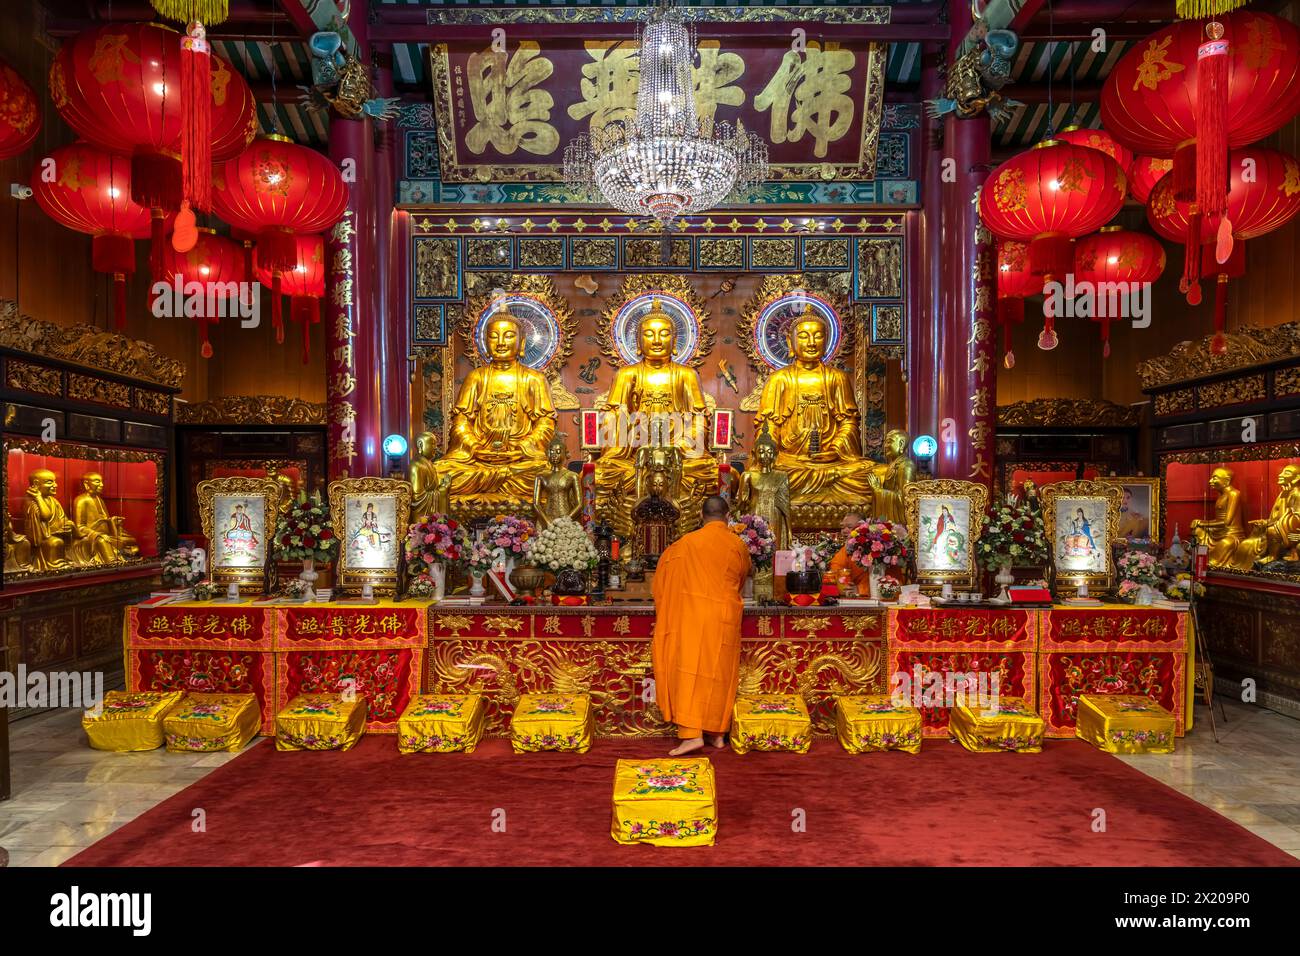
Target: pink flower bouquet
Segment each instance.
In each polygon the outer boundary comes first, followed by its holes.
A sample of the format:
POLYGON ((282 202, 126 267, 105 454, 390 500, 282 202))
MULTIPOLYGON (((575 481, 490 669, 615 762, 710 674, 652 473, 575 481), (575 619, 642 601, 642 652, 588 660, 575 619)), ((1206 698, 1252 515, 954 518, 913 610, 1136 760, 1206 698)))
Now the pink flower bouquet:
POLYGON ((754 568, 764 568, 770 565, 774 557, 775 545, 775 537, 765 519, 755 514, 743 514, 729 524, 730 529, 739 536, 748 549, 754 568))
POLYGON ((436 562, 449 564, 460 560, 462 546, 459 524, 455 520, 440 514, 431 514, 426 519, 409 526, 405 547, 408 564, 414 573, 424 572, 436 562))
POLYGON ((881 564, 889 568, 901 568, 906 566, 912 555, 910 538, 905 527, 883 519, 875 518, 858 525, 850 534, 845 544, 846 555, 859 566, 870 569, 874 564, 881 564))

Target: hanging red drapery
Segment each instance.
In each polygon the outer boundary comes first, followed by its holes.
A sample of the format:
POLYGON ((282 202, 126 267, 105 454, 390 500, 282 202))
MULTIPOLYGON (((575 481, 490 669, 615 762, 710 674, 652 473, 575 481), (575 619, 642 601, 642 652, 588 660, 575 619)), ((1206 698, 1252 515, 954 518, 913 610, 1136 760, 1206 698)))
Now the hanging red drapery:
POLYGON ((1104 357, 1110 356, 1109 325, 1118 316, 1112 313, 1111 306, 1117 303, 1118 295, 1112 295, 1110 290, 1120 288, 1125 296, 1133 291, 1135 285, 1154 283, 1164 271, 1166 260, 1165 252, 1160 242, 1150 235, 1126 230, 1119 226, 1105 226, 1098 233, 1079 240, 1075 247, 1075 283, 1092 283, 1094 310, 1091 320, 1100 323, 1104 357), (1116 288, 1115 283, 1125 284, 1116 288))
POLYGON ((41 127, 41 116, 33 89, 22 77, 5 62, 0 61, 0 159, 7 159, 23 153, 33 144, 41 127))
POLYGON ((1043 279, 1033 275, 1028 266, 1028 244, 1013 240, 1001 240, 998 244, 997 298, 998 302, 997 317, 1003 338, 1003 364, 1008 370, 1015 366, 1015 355, 1011 345, 1012 325, 1024 322, 1024 298, 1042 293, 1043 279))
POLYGON ((179 284, 188 302, 193 294, 203 295, 202 305, 193 317, 198 324, 201 341, 201 353, 204 358, 212 358, 213 350, 209 337, 209 325, 218 324, 223 307, 229 303, 228 314, 234 306, 231 300, 239 297, 242 283, 250 282, 250 277, 244 266, 243 249, 239 243, 215 234, 213 229, 199 227, 195 246, 183 253, 177 252, 169 245, 164 248, 161 278, 170 284, 179 284))
POLYGON ((134 239, 148 237, 150 230, 150 211, 131 199, 131 168, 129 158, 110 154, 84 142, 57 148, 36 164, 31 184, 36 203, 53 219, 66 227, 92 236, 92 263, 94 271, 113 276, 114 313, 116 328, 125 326, 125 277, 135 271, 134 239), (54 169, 54 178, 48 182, 41 172, 47 168, 54 169))
POLYGON ((300 235, 295 238, 295 260, 292 266, 277 273, 258 262, 258 250, 254 254, 256 277, 263 285, 270 287, 279 279, 279 291, 273 290, 273 313, 280 309, 280 296, 285 293, 291 297, 290 317, 302 325, 302 364, 308 364, 310 359, 310 327, 320 323, 320 299, 325 295, 325 248, 323 235, 300 235))

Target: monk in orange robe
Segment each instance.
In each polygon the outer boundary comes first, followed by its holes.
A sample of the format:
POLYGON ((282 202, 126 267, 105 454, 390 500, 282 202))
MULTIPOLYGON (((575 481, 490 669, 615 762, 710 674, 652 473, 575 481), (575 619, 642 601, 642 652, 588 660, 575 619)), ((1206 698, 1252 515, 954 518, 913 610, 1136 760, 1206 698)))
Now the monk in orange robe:
MULTIPOLYGON (((842 571, 847 571, 850 582, 855 589, 860 583, 868 580, 868 570, 849 558, 843 545, 832 558, 826 578, 826 582, 838 585, 842 571)), ((841 533, 846 541, 855 528, 865 520, 859 513, 849 512, 844 517, 841 524, 841 533)))
POLYGON ((728 505, 724 498, 714 495, 703 502, 701 528, 678 539, 660 555, 652 586, 656 615, 652 650, 657 703, 666 721, 677 724, 680 743, 669 755, 677 756, 703 748, 706 731, 713 746, 721 749, 731 722, 739 675, 743 603, 741 593, 752 564, 747 548, 727 525, 728 505))

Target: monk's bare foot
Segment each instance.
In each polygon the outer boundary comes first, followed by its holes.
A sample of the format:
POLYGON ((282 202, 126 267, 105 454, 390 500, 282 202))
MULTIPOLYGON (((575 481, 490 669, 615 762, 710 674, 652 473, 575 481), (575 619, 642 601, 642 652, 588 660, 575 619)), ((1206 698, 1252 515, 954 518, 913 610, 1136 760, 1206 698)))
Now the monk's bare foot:
POLYGON ((700 749, 704 747, 704 739, 700 737, 682 740, 676 748, 670 751, 670 756, 680 756, 700 749))
POLYGON ((711 746, 717 749, 722 749, 726 747, 725 735, 721 734, 716 735, 711 735, 709 738, 709 742, 711 746))

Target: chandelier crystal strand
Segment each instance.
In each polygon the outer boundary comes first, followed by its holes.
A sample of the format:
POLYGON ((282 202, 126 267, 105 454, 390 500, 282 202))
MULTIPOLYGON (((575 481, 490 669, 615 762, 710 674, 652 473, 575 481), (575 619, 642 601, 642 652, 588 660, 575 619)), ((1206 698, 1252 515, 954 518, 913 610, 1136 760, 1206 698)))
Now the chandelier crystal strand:
POLYGON ((738 126, 734 131, 728 123, 700 122, 695 98, 693 67, 698 50, 694 26, 685 22, 682 9, 661 2, 638 34, 640 73, 635 115, 627 120, 616 120, 573 139, 565 151, 565 177, 570 188, 595 202, 605 201, 629 215, 651 217, 669 230, 676 218, 711 208, 731 195, 753 189, 767 178, 767 145, 738 126))

